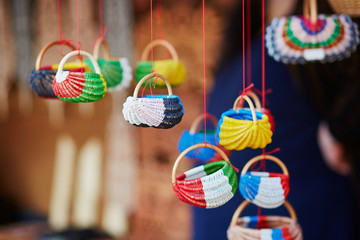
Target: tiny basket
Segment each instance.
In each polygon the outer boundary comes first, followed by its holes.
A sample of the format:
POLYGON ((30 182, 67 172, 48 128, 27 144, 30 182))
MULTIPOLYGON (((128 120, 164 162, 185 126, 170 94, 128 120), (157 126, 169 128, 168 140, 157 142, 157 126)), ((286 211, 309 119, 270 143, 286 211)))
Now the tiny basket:
POLYGON ((360 15, 360 0, 328 0, 329 3, 331 7, 334 11, 335 12, 339 14, 346 14, 355 17, 359 17, 360 15))
POLYGON ((239 217, 242 212, 245 208, 250 202, 246 200, 240 204, 240 205, 236 210, 233 216, 229 227, 227 231, 227 236, 229 240, 274 240, 281 240, 285 239, 302 240, 303 238, 302 234, 302 230, 297 220, 296 214, 292 206, 286 200, 284 203, 285 208, 289 211, 291 217, 279 216, 251 216, 239 217))
POLYGON ((64 56, 59 65, 59 67, 53 82, 53 90, 57 97, 65 101, 70 102, 92 102, 97 101, 103 98, 107 90, 106 83, 101 73, 98 65, 93 56, 87 52, 78 50, 71 52, 64 56), (63 67, 66 61, 71 57, 77 55, 82 55, 86 56, 90 59, 92 63, 95 68, 96 73, 82 72, 69 72, 63 71, 63 67))
MULTIPOLYGON (((132 78, 132 69, 127 58, 121 57, 111 57, 109 52, 109 48, 108 44, 105 39, 100 38, 95 43, 93 55, 95 59, 96 59, 102 73, 107 84, 108 91, 116 91, 124 89, 127 89, 130 85, 132 78), (99 54, 101 45, 104 49, 104 58, 99 58, 99 54)), ((86 61, 93 72, 95 71, 94 67, 89 59, 86 59, 86 61)))
POLYGON ((269 155, 260 155, 250 160, 244 167, 242 171, 240 176, 240 180, 239 189, 242 196, 254 204, 260 207, 269 209, 278 207, 282 205, 288 195, 290 189, 289 182, 289 176, 288 171, 284 163, 279 159, 273 156, 269 155), (283 172, 284 173, 256 172, 247 172, 251 165, 257 162, 265 159, 270 160, 274 162, 279 165, 283 172))
POLYGON ((197 144, 188 148, 179 155, 174 164, 172 172, 172 183, 175 194, 181 201, 202 208, 215 208, 224 205, 235 195, 238 184, 237 174, 225 153, 219 148, 210 144, 197 144), (175 177, 177 168, 180 162, 186 154, 193 150, 204 147, 211 148, 219 153, 224 160, 205 164, 187 171, 175 177))
POLYGON ((304 0, 304 16, 293 16, 277 18, 273 19, 271 23, 267 28, 266 33, 266 44, 269 55, 273 57, 276 61, 280 61, 286 64, 303 64, 314 61, 319 61, 323 63, 341 60, 350 56, 356 49, 360 41, 359 34, 358 25, 351 20, 350 16, 344 14, 336 15, 317 14, 317 5, 316 0, 304 0))
MULTIPOLYGON (((155 40, 147 45, 142 53, 141 59, 138 63, 135 72, 135 79, 137 83, 145 76, 153 72, 153 71, 158 73, 164 76, 169 82, 172 87, 176 87, 182 84, 186 76, 186 70, 184 64, 179 60, 178 55, 174 47, 168 42, 164 40, 155 40), (166 48, 170 53, 172 58, 170 59, 158 60, 154 60, 154 62, 147 60, 147 59, 152 48, 156 46, 162 46, 166 48)), ((155 84, 157 88, 166 88, 165 82, 160 79, 155 84)), ((151 80, 151 86, 155 82, 153 77, 151 80)), ((151 87, 148 84, 147 87, 151 87)))
MULTIPOLYGON (((202 114, 196 118, 192 124, 190 130, 184 130, 179 140, 178 145, 178 149, 180 153, 192 145, 203 143, 205 140, 205 132, 198 130, 198 127, 203 119, 206 117, 202 114)), ((206 162, 217 161, 221 156, 214 150, 210 148, 202 148, 196 151, 194 149, 185 155, 187 158, 196 159, 202 162, 206 162)), ((216 134, 215 129, 208 129, 206 136, 206 141, 210 144, 219 147, 223 151, 224 151, 227 156, 230 157, 231 151, 226 149, 217 143, 216 138, 216 134)), ((206 118, 210 119, 213 124, 213 126, 217 126, 218 121, 215 116, 207 113, 206 118)))
POLYGON ((152 73, 145 76, 137 85, 134 91, 133 96, 128 97, 123 105, 123 113, 124 119, 130 123, 135 126, 142 127, 152 127, 162 129, 167 129, 171 128, 180 123, 184 114, 183 104, 181 102, 179 97, 172 94, 172 89, 169 82, 167 80, 163 75, 156 73, 152 73), (168 95, 146 95, 142 97, 138 97, 138 92, 142 84, 147 80, 153 77, 160 78, 165 82, 168 90, 168 95))
POLYGON ((256 111, 252 102, 249 97, 245 95, 241 95, 234 102, 233 108, 223 113, 217 127, 217 141, 228 150, 242 150, 247 147, 255 149, 259 148, 263 148, 272 141, 271 138, 273 134, 271 130, 271 124, 269 123, 269 119, 267 115, 261 112, 256 111), (238 109, 238 103, 243 98, 248 104, 251 109, 242 108, 238 109))
MULTIPOLYGON (((54 78, 56 74, 56 70, 59 68, 57 64, 46 66, 41 67, 41 63, 44 56, 48 49, 54 46, 63 44, 68 46, 71 50, 75 50, 75 47, 71 43, 64 40, 57 40, 50 43, 43 47, 37 57, 35 67, 33 69, 29 79, 30 86, 33 91, 37 96, 45 98, 57 98, 54 92, 52 87, 54 78)), ((64 65, 64 70, 71 71, 71 72, 75 71, 84 71, 88 70, 87 64, 80 62, 72 62, 64 65)), ((78 59, 81 61, 81 58, 78 59)))

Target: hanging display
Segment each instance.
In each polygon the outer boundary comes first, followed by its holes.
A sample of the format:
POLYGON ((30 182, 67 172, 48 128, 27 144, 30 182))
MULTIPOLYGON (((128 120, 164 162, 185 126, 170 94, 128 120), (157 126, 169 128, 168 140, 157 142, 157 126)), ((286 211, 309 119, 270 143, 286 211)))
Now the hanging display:
POLYGON ((184 114, 183 106, 178 96, 172 94, 172 89, 169 82, 167 80, 163 75, 156 73, 152 73, 145 76, 137 85, 134 91, 133 96, 128 97, 123 105, 123 111, 124 119, 135 126, 142 127, 151 127, 163 129, 168 129, 173 127, 181 121, 184 114), (168 90, 168 95, 147 95, 139 97, 138 92, 142 84, 147 80, 154 77, 155 79, 160 78, 165 82, 168 90))
MULTIPOLYGON (((215 129, 207 129, 206 132, 201 130, 199 132, 198 127, 202 120, 203 120, 206 115, 202 114, 196 118, 192 124, 190 130, 184 130, 179 140, 178 145, 178 150, 181 152, 193 145, 203 143, 206 138, 206 142, 210 144, 218 147, 224 151, 229 158, 231 151, 224 148, 216 142, 216 134, 215 129)), ((210 148, 203 148, 191 151, 185 155, 187 158, 196 159, 202 162, 212 161, 216 161, 220 158, 219 154, 214 150, 210 148)), ((218 121, 215 116, 207 113, 206 118, 211 120, 212 123, 216 128, 218 121)))
MULTIPOLYGON (((55 64, 46 66, 41 66, 42 60, 47 50, 54 46, 59 45, 66 45, 72 50, 76 49, 69 41, 61 40, 51 42, 44 47, 43 47, 37 57, 36 62, 35 68, 33 69, 29 79, 30 86, 33 91, 37 96, 47 98, 56 98, 55 94, 52 87, 54 78, 59 65, 55 64)), ((81 62, 81 58, 79 58, 80 62, 72 62, 64 64, 63 69, 64 70, 72 72, 82 72, 89 71, 87 64, 81 62)))
MULTIPOLYGON (((176 87, 182 84, 186 76, 186 70, 184 64, 179 60, 178 55, 174 47, 168 42, 164 40, 156 40, 151 42, 147 45, 142 53, 141 59, 138 63, 135 72, 135 79, 138 83, 145 76, 153 72, 158 73, 162 75, 168 80, 172 87, 176 87), (159 60, 149 61, 147 59, 150 52, 157 46, 162 46, 166 48, 171 55, 170 59, 159 60)), ((160 79, 155 83, 156 88, 165 88, 166 86, 165 82, 160 79)), ((151 81, 151 85, 154 85, 154 78, 151 81)))
POLYGON ((269 155, 260 155, 250 160, 244 167, 242 171, 240 176, 240 180, 239 189, 242 196, 256 205, 263 208, 275 208, 281 206, 284 202, 288 194, 290 189, 289 182, 289 176, 287 168, 281 160, 273 156, 269 155), (274 162, 282 168, 283 173, 262 172, 260 171, 252 172, 248 172, 248 170, 254 163, 265 160, 269 160, 274 162))
POLYGON ((284 205, 290 214, 290 218, 283 216, 251 216, 239 217, 245 208, 245 207, 249 205, 249 201, 246 200, 240 204, 240 205, 236 210, 233 216, 229 227, 227 233, 228 240, 286 240, 284 239, 303 240, 302 229, 297 221, 297 217, 295 212, 292 206, 285 200, 284 205))
MULTIPOLYGON (((110 55, 109 48, 108 44, 105 39, 99 38, 96 42, 94 48, 94 58, 96 59, 102 73, 107 84, 108 91, 118 90, 125 89, 129 87, 132 79, 132 69, 127 58, 121 57, 111 57, 110 55), (104 52, 104 58, 99 58, 99 54, 101 45, 103 46, 104 52)), ((89 66, 94 73, 94 67, 91 63, 90 59, 85 59, 85 61, 89 66)))
POLYGON ((56 96, 61 99, 68 102, 93 102, 102 99, 105 94, 107 90, 106 83, 100 71, 100 69, 96 61, 92 55, 87 52, 79 50, 71 52, 64 56, 59 65, 59 67, 53 82, 53 89, 56 96), (69 58, 77 55, 84 55, 90 59, 95 69, 95 73, 85 72, 71 72, 63 71, 64 65, 69 58))
POLYGON ((304 63, 312 61, 331 62, 344 59, 350 56, 356 49, 360 41, 359 36, 358 25, 352 21, 348 15, 335 15, 317 14, 317 9, 316 0, 304 0, 304 16, 293 16, 277 18, 273 19, 271 23, 267 28, 266 35, 266 44, 269 55, 273 57, 276 61, 280 61, 286 64, 290 63, 293 64, 304 63))
POLYGON ((179 155, 174 164, 172 172, 172 183, 174 192, 179 199, 184 202, 202 208, 215 208, 223 205, 229 201, 235 194, 238 184, 237 174, 225 153, 217 147, 210 144, 197 144, 188 148, 179 155), (206 147, 204 148, 210 148, 218 152, 224 160, 205 164, 187 171, 181 174, 176 177, 176 171, 180 162, 186 154, 193 150, 206 147))
POLYGON ((217 127, 217 141, 228 150, 237 150, 239 151, 247 147, 255 149, 260 148, 264 148, 267 144, 271 143, 272 131, 268 116, 261 112, 256 111, 252 102, 248 96, 241 95, 234 102, 233 108, 223 113, 217 127), (250 108, 242 108, 238 109, 239 101, 243 98, 247 102, 250 108))

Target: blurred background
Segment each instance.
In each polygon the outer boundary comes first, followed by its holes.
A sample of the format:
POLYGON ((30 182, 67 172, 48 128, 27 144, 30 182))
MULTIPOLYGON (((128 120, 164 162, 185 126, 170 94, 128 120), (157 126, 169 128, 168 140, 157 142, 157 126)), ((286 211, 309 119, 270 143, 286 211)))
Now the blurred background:
MULTIPOLYGON (((153 1, 154 39, 161 37, 172 43, 188 70, 186 82, 173 92, 181 97, 186 113, 181 124, 174 128, 166 131, 136 128, 125 122, 121 112, 123 103, 127 96, 132 95, 134 85, 127 91, 108 94, 100 101, 90 104, 76 104, 40 99, 31 90, 27 81, 41 47, 58 38, 58 13, 56 0, 0 0, 0 50, 2 54, 0 75, 0 239, 31 239, 39 233, 51 232, 46 222, 47 217, 53 214, 59 231, 65 226, 90 228, 95 227, 124 239, 189 239, 191 234, 190 208, 175 197, 171 188, 171 165, 178 155, 177 142, 183 129, 188 129, 202 108, 202 26, 201 1, 185 0, 179 1, 171 0, 153 1), (82 159, 87 154, 100 155, 101 176, 95 176, 101 197, 94 210, 95 219, 84 224, 73 215, 78 193, 77 176, 81 175, 82 159), (62 179, 63 183, 71 182, 69 197, 69 204, 55 203, 53 190, 55 179, 62 179), (56 178, 55 173, 55 161, 63 157, 70 158, 66 175, 56 178), (57 223, 57 214, 66 215, 67 222, 57 223), (51 208, 52 204, 60 204, 58 212, 51 208), (62 156, 59 152, 69 151, 69 156, 62 156), (113 225, 106 223, 115 216, 113 225), (156 9, 161 4, 161 13, 156 9)), ((128 57, 134 68, 143 49, 150 41, 150 5, 148 0, 102 0, 103 20, 108 29, 105 37, 109 44, 111 55, 128 57)), ((208 88, 211 88, 212 76, 219 52, 224 20, 236 0, 213 0, 206 3, 206 39, 208 88)), ((98 0, 79 0, 79 33, 83 50, 91 52, 96 38, 99 34, 98 0)), ((66 38, 76 41, 76 0, 61 0, 62 33, 66 38)), ((52 47, 45 55, 42 65, 58 62, 62 59, 56 47, 52 47)), ((190 161, 184 161, 182 169, 190 168, 190 161)), ((63 53, 69 50, 62 48, 63 53)))

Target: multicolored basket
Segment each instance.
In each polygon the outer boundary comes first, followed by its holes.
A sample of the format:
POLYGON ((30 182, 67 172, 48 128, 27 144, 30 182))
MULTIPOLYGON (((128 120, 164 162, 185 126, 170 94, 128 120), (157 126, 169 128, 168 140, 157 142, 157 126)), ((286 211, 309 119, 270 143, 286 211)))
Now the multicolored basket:
MULTIPOLYGON (((105 39, 98 39, 95 44, 94 49, 94 58, 96 59, 102 73, 107 84, 108 91, 127 89, 130 85, 132 78, 132 69, 127 58, 113 57, 110 56, 108 44, 105 39), (101 44, 104 48, 104 58, 99 58, 99 53, 101 44)), ((84 60, 87 62, 93 72, 95 71, 94 67, 89 59, 84 60)))
MULTIPOLYGON (((179 59, 176 51, 174 47, 168 42, 164 40, 156 40, 149 43, 144 50, 142 54, 141 59, 138 63, 135 72, 135 80, 138 82, 145 76, 153 72, 153 71, 161 74, 166 77, 166 78, 170 83, 172 87, 176 87, 182 84, 186 76, 186 70, 184 65, 179 59), (172 59, 159 60, 155 60, 152 66, 152 61, 146 60, 149 54, 151 49, 156 46, 164 46, 171 53, 172 59)), ((155 84, 157 88, 165 88, 166 86, 165 82, 160 79, 155 84)), ((153 85, 155 78, 151 78, 151 84, 153 85)), ((149 83, 146 87, 150 87, 149 83)))
POLYGON ((285 200, 284 205, 290 214, 290 218, 282 216, 253 216, 239 217, 242 212, 249 203, 250 202, 246 200, 242 202, 235 212, 233 216, 232 220, 227 232, 227 236, 229 240, 297 240, 303 240, 302 229, 297 221, 297 217, 295 212, 292 206, 285 200))
POLYGON ((133 96, 128 97, 123 105, 123 111, 124 119, 135 126, 142 127, 152 127, 156 128, 165 129, 171 128, 180 123, 184 114, 183 105, 180 100, 178 96, 172 94, 172 90, 170 84, 164 76, 160 74, 156 73, 152 73, 145 76, 137 85, 134 91, 133 96), (168 95, 146 95, 142 97, 138 97, 138 92, 142 84, 151 77, 161 78, 166 84, 168 91, 168 95))
POLYGON ((271 130, 271 125, 268 117, 266 114, 256 111, 252 102, 248 96, 242 95, 235 100, 233 109, 227 111, 222 114, 216 131, 217 133, 217 141, 228 150, 237 150, 239 151, 247 147, 255 149, 259 148, 263 148, 272 141, 271 138, 273 134, 271 130), (249 105, 250 109, 242 108, 238 110, 237 106, 242 97, 249 105))
MULTIPOLYGON (((30 75, 29 80, 30 86, 33 91, 37 96, 47 98, 56 98, 55 94, 52 87, 54 77, 58 68, 58 64, 55 64, 41 67, 41 63, 45 53, 50 48, 57 45, 66 45, 71 48, 72 51, 76 49, 71 43, 64 40, 58 40, 50 43, 43 47, 37 57, 35 67, 30 75)), ((80 62, 72 62, 64 65, 64 70, 72 71, 89 71, 87 64, 80 62)))
POLYGON ((269 155, 260 155, 250 160, 244 167, 241 173, 239 188, 241 195, 246 199, 250 201, 254 204, 260 207, 265 208, 275 208, 281 206, 284 202, 288 195, 290 189, 289 182, 289 176, 287 168, 281 160, 273 156, 269 155), (251 165, 257 162, 265 159, 273 161, 281 167, 283 173, 257 172, 247 172, 251 165))
POLYGON ((76 50, 71 52, 64 56, 59 65, 59 68, 54 78, 53 85, 53 90, 57 97, 65 101, 70 102, 93 102, 102 99, 105 94, 107 90, 106 83, 101 73, 98 65, 92 55, 87 52, 83 51, 76 50), (69 72, 63 71, 63 67, 65 63, 70 57, 80 55, 78 54, 87 56, 91 61, 95 69, 96 73, 80 72, 69 72))
POLYGON ((331 7, 334 11, 335 12, 339 14, 347 14, 351 16, 358 17, 360 16, 360 0, 328 0, 329 3, 331 7))
MULTIPOLYGON (((179 140, 178 146, 178 150, 181 152, 193 145, 203 143, 205 140, 205 131, 198 131, 198 127, 206 115, 202 114, 196 118, 191 126, 190 130, 184 130, 182 135, 179 140)), ((221 156, 214 150, 210 148, 202 148, 196 151, 194 149, 185 155, 187 158, 196 159, 202 162, 206 162, 217 161, 221 156)), ((211 144, 218 147, 225 152, 228 157, 231 155, 231 151, 226 149, 222 146, 217 143, 216 138, 216 134, 215 129, 207 130, 206 141, 211 144)), ((217 126, 218 121, 215 116, 211 115, 212 114, 207 114, 205 118, 210 119, 213 124, 213 126, 217 126)))
POLYGON ((325 15, 323 14, 317 15, 317 11, 316 0, 304 0, 304 16, 294 16, 277 18, 272 20, 271 24, 267 27, 266 40, 266 44, 269 55, 273 57, 276 61, 280 61, 286 64, 290 63, 293 64, 304 63, 312 61, 331 62, 349 57, 356 49, 360 41, 359 36, 358 25, 352 21, 348 15, 325 15))
POLYGON ((197 144, 188 148, 179 155, 175 162, 172 172, 172 183, 175 194, 181 201, 202 208, 215 208, 223 205, 229 201, 235 194, 238 184, 237 172, 232 167, 228 158, 224 152, 216 146, 209 144, 197 144), (183 173, 176 177, 175 176, 177 168, 180 162, 187 153, 198 148, 211 148, 219 153, 225 161, 212 162, 192 169, 183 173))

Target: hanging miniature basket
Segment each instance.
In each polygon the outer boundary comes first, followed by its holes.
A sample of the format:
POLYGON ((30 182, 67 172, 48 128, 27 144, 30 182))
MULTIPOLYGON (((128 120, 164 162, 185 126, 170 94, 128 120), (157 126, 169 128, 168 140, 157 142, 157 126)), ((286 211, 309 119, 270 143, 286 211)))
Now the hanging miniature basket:
POLYGON ((260 148, 264 148, 267 144, 271 143, 272 132, 268 117, 266 114, 256 111, 252 102, 247 95, 240 95, 235 101, 232 109, 223 113, 217 127, 217 141, 228 150, 242 150, 247 147, 255 149, 260 148), (242 97, 248 104, 251 109, 242 108, 238 109, 238 104, 242 97))
MULTIPOLYGON (((41 67, 41 63, 44 56, 48 49, 54 46, 64 44, 71 48, 72 51, 76 49, 71 43, 64 40, 57 40, 50 43, 43 47, 37 57, 35 67, 32 71, 29 78, 30 86, 33 91, 37 96, 47 98, 56 98, 55 94, 52 87, 54 77, 58 68, 58 64, 55 64, 41 67)), ((64 70, 73 71, 84 71, 88 70, 87 65, 81 62, 81 58, 79 58, 80 62, 74 62, 68 63, 64 65, 64 70)))
POLYGON ((359 17, 360 15, 360 0, 328 0, 329 3, 331 7, 334 11, 335 12, 339 14, 347 14, 354 17, 359 17))
MULTIPOLYGON (((141 59, 138 63, 135 72, 135 80, 138 82, 145 76, 153 72, 152 70, 164 76, 170 83, 172 87, 176 87, 182 84, 186 76, 186 71, 185 67, 181 61, 179 60, 178 55, 174 47, 168 42, 164 40, 156 40, 151 43, 151 42, 147 45, 142 53, 141 59), (172 59, 159 60, 149 61, 147 59, 152 48, 156 46, 163 46, 170 52, 172 59)), ((166 86, 165 82, 161 80, 156 81, 156 88, 165 88, 166 86)), ((151 83, 152 85, 155 79, 151 79, 151 83)))
MULTIPOLYGON (((203 143, 205 140, 205 131, 199 131, 198 128, 202 120, 203 120, 206 115, 202 114, 196 118, 192 124, 190 130, 184 130, 182 135, 179 140, 178 146, 178 150, 181 152, 185 150, 189 147, 193 145, 203 143)), ((218 160, 221 156, 214 150, 210 148, 202 148, 196 151, 194 149, 185 155, 187 158, 196 159, 202 162, 214 161, 218 160)), ((229 158, 231 151, 223 148, 222 146, 217 143, 216 138, 216 134, 215 129, 207 130, 206 141, 210 144, 218 147, 225 152, 229 158)), ((206 117, 211 120, 211 121, 216 128, 218 121, 215 116, 207 113, 206 117)))
POLYGON ((304 16, 294 16, 278 18, 272 20, 271 25, 267 27, 266 40, 266 45, 268 49, 268 53, 277 61, 281 61, 286 64, 290 63, 293 64, 304 63, 313 61, 328 62, 333 62, 337 60, 341 60, 350 56, 352 52, 356 51, 357 46, 360 42, 359 37, 358 25, 352 21, 348 15, 333 15, 317 14, 317 7, 316 0, 304 0, 304 16))
POLYGON ((281 206, 284 202, 288 194, 290 189, 289 182, 289 176, 287 168, 281 160, 273 156, 269 155, 260 155, 250 160, 244 167, 241 173, 239 188, 241 195, 246 199, 250 201, 254 204, 260 207, 265 208, 275 208, 281 206), (257 162, 265 159, 270 160, 274 162, 279 165, 283 172, 284 173, 258 172, 247 172, 251 165, 257 162))
POLYGON ((152 127, 156 128, 165 129, 172 128, 181 121, 184 114, 183 106, 178 96, 172 94, 172 89, 169 82, 167 80, 163 75, 156 73, 152 73, 145 76, 137 85, 134 91, 133 96, 128 97, 123 105, 123 111, 124 119, 135 126, 144 127, 152 127), (138 92, 142 84, 147 80, 153 77, 159 78, 164 81, 167 87, 168 91, 168 95, 146 95, 142 97, 138 97, 138 92))
MULTIPOLYGON (((132 69, 127 58, 117 57, 111 57, 109 52, 109 48, 108 44, 105 39, 100 38, 96 42, 94 48, 94 52, 93 57, 96 59, 101 71, 107 84, 107 87, 109 91, 125 89, 129 87, 132 79, 132 69), (99 58, 99 54, 101 45, 103 46, 104 50, 104 58, 99 58)), ((87 62, 93 72, 94 72, 94 67, 89 59, 84 60, 87 62)))
POLYGON ((229 240, 280 240, 284 239, 301 240, 303 239, 302 230, 297 220, 296 214, 292 206, 286 200, 284 203, 285 208, 289 211, 290 217, 280 216, 253 216, 239 217, 245 208, 250 202, 246 200, 240 204, 240 205, 236 210, 233 216, 229 227, 227 231, 227 236, 229 240))
POLYGON ((275 121, 273 116, 271 112, 268 108, 263 108, 260 101, 259 97, 255 93, 251 91, 247 91, 246 94, 248 96, 252 99, 255 105, 255 107, 256 111, 261 112, 267 115, 269 120, 269 122, 271 125, 271 131, 274 132, 275 126, 275 121))
POLYGON ((98 65, 93 56, 87 52, 78 50, 71 52, 64 56, 59 65, 59 67, 53 82, 53 90, 57 97, 65 101, 70 102, 93 102, 102 99, 105 94, 107 90, 106 83, 101 73, 98 65), (65 63, 70 57, 75 56, 80 54, 88 57, 91 61, 95 69, 95 73, 83 72, 69 72, 63 71, 63 67, 65 63))
POLYGON ((202 208, 215 208, 223 205, 229 201, 235 194, 238 184, 237 174, 226 155, 222 150, 215 146, 210 144, 197 144, 188 148, 179 155, 174 164, 172 172, 172 183, 174 192, 179 199, 184 202, 202 208), (204 147, 213 149, 219 153, 224 160, 215 162, 208 163, 202 166, 196 167, 181 174, 176 177, 176 171, 180 162, 184 157, 189 152, 199 148, 204 148, 204 147))

